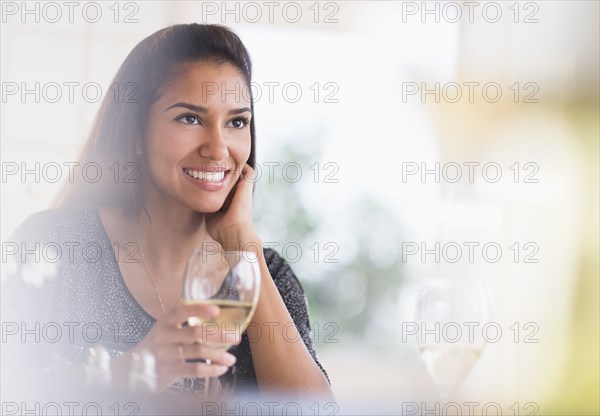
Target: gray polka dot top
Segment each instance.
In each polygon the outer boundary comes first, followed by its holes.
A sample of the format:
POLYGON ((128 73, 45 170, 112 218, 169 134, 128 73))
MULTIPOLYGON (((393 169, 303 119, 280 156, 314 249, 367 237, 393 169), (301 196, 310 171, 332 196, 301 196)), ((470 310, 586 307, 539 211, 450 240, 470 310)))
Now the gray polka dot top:
MULTIPOLYGON (((91 205, 38 212, 28 217, 4 244, 5 271, 2 275, 2 321, 39 329, 38 340, 33 334, 25 338, 12 336, 4 346, 16 348, 20 357, 25 357, 28 367, 47 370, 57 365, 79 365, 86 362, 89 349, 100 344, 113 356, 122 354, 140 342, 156 322, 137 302, 126 286, 117 263, 119 250, 115 250, 104 229, 96 208, 91 205)), ((285 260, 272 249, 263 249, 271 276, 308 350, 323 372, 327 376, 317 359, 311 340, 306 297, 300 283, 285 260)), ((241 343, 229 351, 237 357, 237 363, 221 378, 222 384, 252 393, 257 391, 256 377, 248 337, 244 334, 241 343)), ((203 379, 180 379, 168 390, 172 393, 197 393, 202 389, 203 379)), ((10 367, 15 362, 5 362, 3 353, 3 368, 10 367)))

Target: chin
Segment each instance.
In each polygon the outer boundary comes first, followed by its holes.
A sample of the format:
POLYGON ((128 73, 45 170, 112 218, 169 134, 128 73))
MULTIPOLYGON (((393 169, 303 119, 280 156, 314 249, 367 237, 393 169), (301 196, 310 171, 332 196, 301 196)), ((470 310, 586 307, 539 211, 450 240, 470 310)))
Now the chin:
POLYGON ((198 208, 194 209, 197 213, 206 214, 212 214, 218 212, 220 209, 220 207, 212 209, 202 208, 198 208))
POLYGON ((195 204, 191 205, 191 208, 195 211, 199 213, 206 214, 212 214, 218 212, 222 207, 224 203, 224 201, 220 201, 208 202, 204 201, 203 203, 195 204))

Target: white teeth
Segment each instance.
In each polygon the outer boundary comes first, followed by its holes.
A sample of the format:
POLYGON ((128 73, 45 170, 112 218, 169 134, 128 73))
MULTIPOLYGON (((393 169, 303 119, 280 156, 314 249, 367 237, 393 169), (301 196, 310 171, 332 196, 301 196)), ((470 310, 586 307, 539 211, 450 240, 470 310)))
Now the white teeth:
POLYGON ((192 170, 187 168, 183 171, 193 178, 208 182, 221 182, 224 178, 225 172, 222 171, 218 172, 205 172, 192 170))

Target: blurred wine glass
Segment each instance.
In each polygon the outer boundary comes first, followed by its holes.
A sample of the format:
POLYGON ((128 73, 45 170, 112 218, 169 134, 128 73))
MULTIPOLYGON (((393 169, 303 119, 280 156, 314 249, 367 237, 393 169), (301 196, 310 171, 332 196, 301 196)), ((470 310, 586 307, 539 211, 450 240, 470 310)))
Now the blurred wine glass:
POLYGON ((486 292, 480 284, 471 280, 462 280, 454 278, 446 279, 432 279, 423 286, 418 296, 415 319, 419 329, 417 339, 420 351, 420 356, 427 370, 438 387, 443 401, 447 401, 452 392, 462 383, 478 360, 486 344, 481 327, 491 320, 491 305, 486 292))

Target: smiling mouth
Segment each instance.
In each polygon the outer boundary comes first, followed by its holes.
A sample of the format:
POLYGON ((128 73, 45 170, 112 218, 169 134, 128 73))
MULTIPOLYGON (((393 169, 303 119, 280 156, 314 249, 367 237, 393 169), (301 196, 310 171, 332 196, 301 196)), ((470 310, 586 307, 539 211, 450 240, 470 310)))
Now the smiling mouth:
POLYGON ((182 170, 189 176, 193 178, 205 182, 214 183, 218 183, 223 182, 226 175, 230 171, 222 171, 224 170, 216 171, 198 171, 186 168, 182 170))

